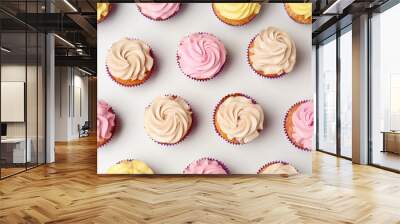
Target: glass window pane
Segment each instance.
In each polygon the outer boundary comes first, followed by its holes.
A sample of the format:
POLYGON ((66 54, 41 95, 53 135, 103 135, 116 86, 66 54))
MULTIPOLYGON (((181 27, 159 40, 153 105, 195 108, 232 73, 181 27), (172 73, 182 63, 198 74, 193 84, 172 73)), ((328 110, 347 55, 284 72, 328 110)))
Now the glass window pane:
POLYGON ((336 41, 335 39, 323 45, 320 45, 318 49, 318 93, 318 136, 318 145, 319 149, 327 152, 336 153, 336 41))
POLYGON ((27 35, 27 78, 26 82, 27 90, 27 97, 26 101, 27 105, 27 141, 28 145, 27 149, 31 152, 28 154, 30 157, 27 164, 27 168, 33 167, 37 165, 37 134, 38 130, 37 121, 38 121, 37 116, 38 103, 37 98, 37 77, 38 69, 37 65, 38 61, 37 50, 37 42, 38 40, 36 32, 28 32, 27 35))
POLYGON ((45 80, 46 82, 45 75, 45 62, 46 58, 45 47, 45 35, 39 32, 38 39, 39 37, 38 46, 38 58, 39 62, 38 65, 38 79, 37 77, 38 85, 38 164, 42 164, 45 163, 45 126, 45 87, 46 89, 45 80))
POLYGON ((340 149, 343 156, 351 158, 352 156, 352 34, 351 30, 341 35, 340 40, 340 110, 341 132, 341 145, 340 149))
POLYGON ((2 126, 1 155, 2 178, 25 170, 26 161, 30 162, 30 150, 26 151, 26 130, 25 107, 26 79, 26 32, 21 32, 17 33, 1 33, 1 47, 8 50, 1 50, 1 122, 2 126))
POLYGON ((381 14, 377 14, 372 17, 372 53, 372 75, 371 79, 372 97, 371 101, 372 139, 372 163, 393 169, 400 170, 400 102, 400 69, 398 57, 398 53, 400 49, 398 42, 400 38, 400 33, 392 27, 397 27, 400 20, 400 5, 397 5, 381 14))

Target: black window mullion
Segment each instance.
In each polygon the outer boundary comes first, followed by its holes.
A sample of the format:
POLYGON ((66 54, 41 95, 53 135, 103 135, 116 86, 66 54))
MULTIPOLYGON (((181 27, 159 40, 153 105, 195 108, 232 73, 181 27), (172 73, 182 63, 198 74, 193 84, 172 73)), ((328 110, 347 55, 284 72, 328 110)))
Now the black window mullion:
POLYGON ((341 81, 341 77, 340 48, 340 31, 339 29, 336 33, 336 152, 337 156, 341 157, 341 113, 340 115, 341 110, 340 106, 341 99, 340 95, 341 91, 340 87, 341 81))
MULTIPOLYGON (((39 164, 39 136, 38 138, 39 132, 39 34, 36 30, 36 166, 40 165, 39 164)), ((39 1, 37 0, 36 3, 36 12, 39 13, 39 1)))
MULTIPOLYGON (((27 152, 28 143, 27 140, 27 123, 28 125, 27 118, 27 76, 28 68, 27 70, 28 62, 28 28, 26 24, 25 27, 25 85, 24 92, 25 90, 24 97, 24 112, 25 130, 25 170, 27 170, 27 157, 28 159, 27 152)), ((25 12, 27 12, 27 1, 25 1, 25 12)), ((27 13, 25 13, 25 21, 27 21, 27 13)))
POLYGON ((315 121, 316 131, 316 138, 315 142, 317 151, 319 148, 319 109, 319 45, 316 45, 315 52, 316 56, 315 57, 315 63, 316 75, 315 79, 316 85, 316 100, 315 98, 316 106, 316 117, 315 121))
POLYGON ((372 90, 373 92, 372 85, 372 62, 371 58, 372 54, 372 28, 371 23, 372 17, 372 13, 370 10, 368 13, 367 28, 368 26, 367 35, 367 47, 368 45, 367 62, 368 66, 367 73, 367 83, 368 87, 367 102, 367 117, 368 121, 367 128, 368 138, 367 136, 368 146, 367 144, 368 152, 367 159, 368 164, 373 164, 373 160, 372 131, 372 90))

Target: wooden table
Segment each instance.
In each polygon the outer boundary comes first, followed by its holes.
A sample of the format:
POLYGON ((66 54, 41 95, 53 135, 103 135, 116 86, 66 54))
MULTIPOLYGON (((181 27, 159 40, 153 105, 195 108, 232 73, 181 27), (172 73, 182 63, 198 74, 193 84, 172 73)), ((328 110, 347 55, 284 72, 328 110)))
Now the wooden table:
POLYGON ((383 134, 383 151, 381 152, 390 152, 398 154, 400 154, 400 131, 384 131, 380 132, 383 134))

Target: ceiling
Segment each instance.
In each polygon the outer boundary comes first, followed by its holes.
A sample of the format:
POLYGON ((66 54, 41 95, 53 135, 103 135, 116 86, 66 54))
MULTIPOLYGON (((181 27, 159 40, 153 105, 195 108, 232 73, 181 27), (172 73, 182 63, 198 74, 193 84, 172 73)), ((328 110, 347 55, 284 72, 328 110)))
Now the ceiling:
POLYGON ((313 0, 313 22, 312 26, 313 44, 317 44, 321 42, 334 34, 339 30, 351 24, 353 19, 364 13, 375 10, 377 8, 390 1, 391 0, 313 0))
MULTIPOLYGON (((20 58, 21 61, 26 55, 28 59, 36 56, 37 46, 36 35, 46 32, 58 34, 55 37, 55 43, 56 65, 69 66, 76 66, 87 70, 94 74, 96 73, 96 0, 0 0, 0 28, 2 32, 2 45, 13 50, 6 55, 10 60, 20 58)), ((39 49, 43 46, 40 42, 39 49)), ((2 51, 2 55, 6 54, 2 51)))

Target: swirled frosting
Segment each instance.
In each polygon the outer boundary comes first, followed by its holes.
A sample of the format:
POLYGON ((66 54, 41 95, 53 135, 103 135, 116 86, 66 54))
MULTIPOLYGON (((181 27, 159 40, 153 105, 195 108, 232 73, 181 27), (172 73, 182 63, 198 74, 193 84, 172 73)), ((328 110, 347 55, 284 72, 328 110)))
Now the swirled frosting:
POLYGON ((145 110, 144 121, 144 127, 150 137, 154 140, 161 143, 173 144, 178 142, 185 137, 190 129, 192 122, 192 113, 190 107, 181 97, 169 96, 160 96, 155 99, 152 102, 145 110))
POLYGON ((126 38, 122 38, 122 39, 114 43, 111 48, 108 52, 107 59, 107 65, 111 75, 117 78, 124 80, 143 80, 146 76, 148 72, 152 70, 153 64, 153 59, 150 53, 150 47, 142 41, 138 40, 134 40, 126 38))
POLYGON ((229 140, 235 139, 240 143, 247 143, 259 136, 259 131, 263 129, 264 118, 264 114, 262 109, 260 105, 253 103, 252 100, 244 96, 230 96, 223 101, 218 107, 216 117, 216 121, 221 129, 227 136, 229 140))
POLYGON ((261 8, 261 4, 259 3, 213 3, 214 8, 224 17, 228 19, 237 20, 241 20, 249 17, 259 13, 259 12, 261 8))
POLYGON ((227 172, 224 168, 218 161, 204 158, 205 159, 201 159, 190 164, 183 172, 185 174, 227 174, 227 172))
POLYGON ((260 174, 278 174, 293 175, 298 174, 298 173, 295 167, 294 167, 289 164, 281 162, 277 162, 269 165, 263 168, 259 173, 260 174))
POLYGON ((106 173, 109 174, 154 174, 153 170, 144 162, 139 160, 123 160, 125 161, 121 161, 114 165, 109 168, 106 173))
POLYGON ((304 16, 304 18, 310 18, 312 15, 312 3, 285 3, 288 5, 292 12, 298 15, 304 16))
POLYGON ((97 3, 97 22, 99 22, 105 17, 108 15, 110 7, 110 3, 97 3))
POLYGON ((173 15, 178 11, 180 7, 180 3, 136 3, 136 4, 141 12, 143 14, 153 19, 159 19, 163 20, 168 18, 173 15))
POLYGON ((226 51, 224 46, 222 42, 218 40, 215 36, 205 33, 194 33, 189 36, 184 38, 181 42, 178 49, 178 62, 180 67, 185 74, 193 78, 198 79, 207 79, 211 78, 219 72, 225 62, 226 58, 226 51))
POLYGON ((269 74, 280 75, 292 71, 296 61, 296 49, 294 41, 290 38, 288 34, 275 27, 268 27, 260 32, 256 37, 253 42, 253 46, 249 50, 249 57, 252 67, 257 71, 261 71, 265 74, 269 74))
POLYGON ((114 130, 116 117, 111 108, 105 101, 101 100, 97 102, 97 138, 98 140, 105 139, 110 139, 112 135, 112 131, 114 130))
POLYGON ((301 145, 305 148, 307 149, 311 149, 312 147, 312 142, 314 130, 314 114, 313 107, 314 109, 313 102, 311 101, 306 101, 308 102, 301 103, 298 107, 293 113, 292 118, 293 128, 293 132, 292 136, 295 142, 296 142, 301 145))

